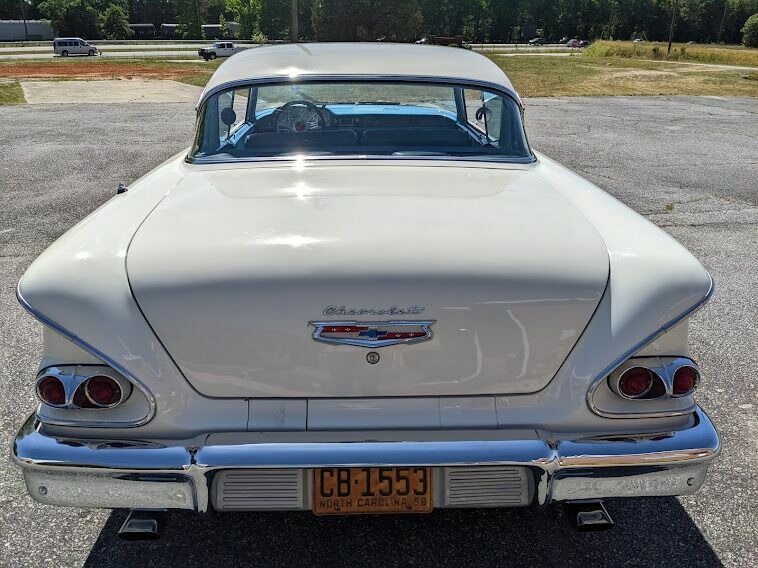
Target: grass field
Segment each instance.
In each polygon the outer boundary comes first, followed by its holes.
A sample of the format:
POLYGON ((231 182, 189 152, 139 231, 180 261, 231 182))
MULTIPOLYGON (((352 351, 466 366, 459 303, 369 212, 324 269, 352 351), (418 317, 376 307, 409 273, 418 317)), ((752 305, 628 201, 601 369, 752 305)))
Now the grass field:
POLYGON ((617 41, 598 41, 586 48, 583 54, 593 57, 609 57, 677 61, 713 64, 745 66, 753 66, 758 68, 758 49, 752 49, 737 47, 720 47, 701 45, 673 44, 671 54, 667 56, 667 43, 648 42, 636 43, 617 41))
POLYGON ((582 55, 568 57, 534 56, 506 56, 490 55, 491 59, 505 71, 521 95, 526 97, 547 96, 655 95, 758 96, 758 71, 715 69, 693 65, 679 65, 671 63, 620 58, 601 58, 582 55))
MULTIPOLYGON (((750 96, 758 98, 758 71, 710 67, 621 57, 596 57, 585 54, 563 57, 532 55, 503 56, 496 54, 487 55, 507 73, 522 96, 676 95, 750 96)), ((47 80, 128 78, 171 79, 202 87, 222 61, 181 63, 139 59, 58 59, 41 61, 0 61, 0 79, 40 79, 47 80)))
POLYGON ((9 105, 22 104, 26 102, 21 87, 18 82, 0 82, 0 105, 9 105))

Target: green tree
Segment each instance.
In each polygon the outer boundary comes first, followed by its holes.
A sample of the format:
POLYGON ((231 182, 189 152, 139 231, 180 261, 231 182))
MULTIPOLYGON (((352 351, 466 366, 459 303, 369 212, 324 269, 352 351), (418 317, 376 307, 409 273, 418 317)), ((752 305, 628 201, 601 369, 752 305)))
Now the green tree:
POLYGON ((423 18, 417 0, 317 0, 313 6, 312 18, 317 39, 328 41, 373 41, 379 39, 385 39, 393 41, 409 41, 417 38, 422 29, 423 18))
POLYGON ((134 33, 128 26, 128 18, 124 9, 119 4, 112 4, 106 9, 102 19, 101 28, 105 38, 110 40, 123 39, 127 39, 134 33))
POLYGON ((204 35, 201 27, 205 19, 207 7, 207 2, 203 0, 177 0, 178 21, 179 25, 178 32, 183 39, 203 39, 204 35))
POLYGON ((747 47, 758 47, 758 12, 749 17, 742 28, 741 31, 743 35, 742 42, 747 47))
POLYGON ((81 37, 85 39, 96 39, 100 37, 99 21, 96 9, 86 0, 46 0, 38 5, 38 9, 43 16, 50 20, 54 29, 59 36, 70 36, 81 37))
POLYGON ((228 35, 227 20, 223 13, 220 13, 218 21, 220 29, 220 37, 223 39, 227 37, 228 35))
POLYGON ((260 31, 261 0, 228 0, 227 5, 227 9, 235 15, 235 19, 240 25, 240 37, 246 39, 252 38, 253 34, 260 31))

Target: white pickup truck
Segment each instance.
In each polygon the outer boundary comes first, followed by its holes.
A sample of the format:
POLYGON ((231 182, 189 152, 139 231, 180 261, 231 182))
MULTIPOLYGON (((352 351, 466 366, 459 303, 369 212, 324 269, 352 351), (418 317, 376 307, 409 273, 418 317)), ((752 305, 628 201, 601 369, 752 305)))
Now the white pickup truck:
POLYGON ((240 47, 236 47, 232 42, 216 42, 209 46, 198 48, 198 54, 206 60, 213 60, 219 57, 229 57, 241 49, 240 47))

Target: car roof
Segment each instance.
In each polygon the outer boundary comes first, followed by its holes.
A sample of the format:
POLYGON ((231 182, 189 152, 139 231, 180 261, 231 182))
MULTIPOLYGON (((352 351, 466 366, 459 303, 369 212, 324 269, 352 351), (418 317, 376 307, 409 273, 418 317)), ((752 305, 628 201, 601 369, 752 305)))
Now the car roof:
POLYGON ((511 82, 503 71, 487 57, 466 49, 438 46, 407 44, 375 43, 304 43, 262 46, 244 50, 231 57, 218 68, 207 84, 201 96, 200 103, 213 93, 231 84, 268 79, 296 79, 311 76, 338 78, 364 77, 415 78, 438 80, 459 80, 494 86, 511 93, 520 102, 511 82))

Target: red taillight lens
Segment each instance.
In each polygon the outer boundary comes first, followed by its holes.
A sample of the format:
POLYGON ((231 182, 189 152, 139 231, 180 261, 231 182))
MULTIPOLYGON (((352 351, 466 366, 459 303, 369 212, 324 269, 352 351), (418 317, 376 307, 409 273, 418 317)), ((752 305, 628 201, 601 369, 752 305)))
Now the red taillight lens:
POLYGON ((41 401, 49 405, 58 406, 65 404, 65 389, 63 384, 57 377, 51 376, 44 376, 38 383, 37 389, 38 395, 41 401))
POLYGON ((88 399, 97 406, 102 407, 110 407, 120 403, 122 396, 122 392, 118 382, 110 377, 104 376, 94 376, 86 380, 85 385, 85 392, 88 399))
POLYGON ((647 394, 653 384, 653 375, 651 371, 643 367, 632 367, 624 372, 619 379, 618 384, 618 390, 621 395, 630 398, 638 398, 647 394))
POLYGON ((699 377, 697 370, 692 367, 686 366, 682 366, 675 371, 673 379, 672 394, 675 396, 684 396, 695 390, 699 377))

